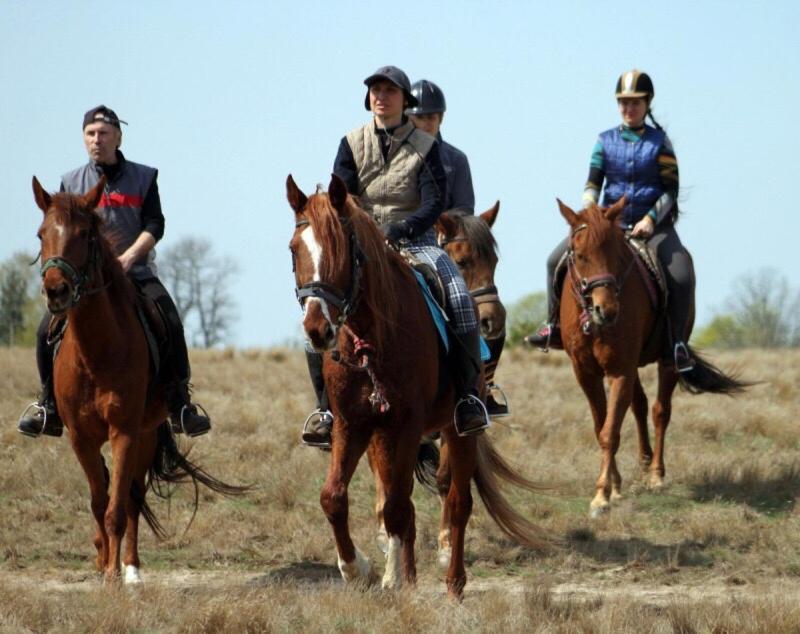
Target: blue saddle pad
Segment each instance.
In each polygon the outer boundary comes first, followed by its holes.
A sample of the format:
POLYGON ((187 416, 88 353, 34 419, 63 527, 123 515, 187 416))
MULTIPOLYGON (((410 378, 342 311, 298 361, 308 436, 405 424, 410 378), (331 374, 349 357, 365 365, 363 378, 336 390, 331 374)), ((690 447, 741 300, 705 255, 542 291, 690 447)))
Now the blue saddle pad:
MULTIPOLYGON (((446 324, 449 320, 443 309, 439 306, 433 297, 429 288, 422 274, 412 268, 415 276, 425 298, 428 307, 440 338, 447 352, 449 352, 450 344, 446 324)), ((480 351, 481 359, 484 363, 489 360, 491 356, 490 350, 483 337, 480 337, 480 351)))

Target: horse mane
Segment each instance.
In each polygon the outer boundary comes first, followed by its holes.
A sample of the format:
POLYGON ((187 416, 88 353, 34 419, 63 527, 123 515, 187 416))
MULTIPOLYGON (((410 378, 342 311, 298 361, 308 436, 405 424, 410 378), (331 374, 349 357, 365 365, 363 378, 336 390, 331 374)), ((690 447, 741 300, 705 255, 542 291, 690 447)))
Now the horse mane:
POLYGON ((462 214, 454 214, 450 216, 455 222, 457 229, 457 233, 463 233, 469 243, 475 251, 479 259, 486 260, 490 260, 498 255, 498 246, 495 238, 486 222, 478 216, 462 214))
POLYGON ((107 234, 103 231, 105 224, 103 219, 100 215, 80 204, 80 195, 64 192, 59 192, 52 195, 50 208, 47 213, 62 217, 65 224, 71 224, 77 221, 84 220, 88 222, 95 237, 99 253, 99 258, 101 273, 105 273, 112 282, 108 292, 118 292, 132 303, 136 302, 134 286, 125 274, 117 257, 116 248, 122 238, 118 233, 114 232, 107 234))
POLYGON ((395 323, 399 308, 399 303, 396 290, 396 277, 397 263, 403 264, 399 270, 407 268, 396 254, 387 248, 383 234, 372 218, 358 206, 355 198, 348 195, 342 219, 332 206, 327 193, 319 192, 308 198, 304 211, 317 239, 326 246, 325 255, 322 259, 320 272, 323 278, 331 279, 336 272, 350 267, 348 241, 343 222, 351 226, 366 263, 363 269, 360 302, 367 307, 371 315, 372 344, 380 354, 389 327, 395 323))

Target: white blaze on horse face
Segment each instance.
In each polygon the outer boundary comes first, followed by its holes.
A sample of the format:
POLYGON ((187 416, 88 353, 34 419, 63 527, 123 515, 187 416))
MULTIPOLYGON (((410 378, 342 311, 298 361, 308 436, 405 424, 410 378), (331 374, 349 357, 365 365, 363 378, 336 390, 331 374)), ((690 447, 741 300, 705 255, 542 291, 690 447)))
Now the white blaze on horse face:
POLYGON ((386 567, 381 586, 385 589, 398 589, 402 586, 401 557, 402 547, 400 538, 395 535, 390 535, 388 542, 388 548, 386 554, 386 567))
MULTIPOLYGON (((311 226, 309 225, 301 234, 300 236, 310 253, 314 269, 312 281, 319 282, 321 278, 320 270, 323 251, 321 246, 317 241, 311 226)), ((327 302, 324 299, 311 297, 306 299, 303 308, 303 314, 306 314, 309 303, 313 301, 319 302, 324 316, 336 333, 336 326, 332 320, 327 302)))

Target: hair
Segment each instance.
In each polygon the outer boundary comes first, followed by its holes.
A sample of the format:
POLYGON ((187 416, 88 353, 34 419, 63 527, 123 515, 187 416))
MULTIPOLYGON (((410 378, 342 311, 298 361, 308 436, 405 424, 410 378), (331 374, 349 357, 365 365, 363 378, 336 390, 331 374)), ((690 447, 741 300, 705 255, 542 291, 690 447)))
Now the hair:
POLYGON ((453 214, 449 216, 456 223, 457 233, 463 233, 469 243, 474 250, 477 257, 484 260, 490 260, 497 257, 498 251, 498 246, 495 238, 486 222, 478 216, 459 214, 453 214))
POLYGON ((370 216, 359 207, 355 198, 348 195, 341 218, 330 202, 328 194, 319 192, 309 197, 304 211, 317 239, 325 245, 325 255, 322 259, 320 275, 331 280, 339 271, 350 268, 349 236, 345 234, 345 225, 349 224, 366 262, 363 268, 360 302, 370 312, 372 337, 370 342, 380 356, 388 329, 394 322, 399 310, 399 303, 396 291, 396 274, 405 274, 412 280, 410 272, 397 255, 387 249, 383 234, 370 216))

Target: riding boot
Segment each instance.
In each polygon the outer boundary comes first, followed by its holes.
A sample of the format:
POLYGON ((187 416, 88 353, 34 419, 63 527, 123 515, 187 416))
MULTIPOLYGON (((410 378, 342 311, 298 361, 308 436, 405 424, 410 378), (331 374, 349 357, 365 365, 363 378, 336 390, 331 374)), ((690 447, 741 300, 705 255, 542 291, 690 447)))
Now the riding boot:
POLYGON ((52 377, 42 385, 42 390, 38 401, 29 405, 23 413, 18 422, 18 432, 30 437, 37 437, 41 434, 57 437, 63 436, 63 424, 57 411, 52 386, 52 377))
POLYGON ((302 434, 302 442, 307 445, 327 449, 331 448, 331 434, 333 423, 333 416, 329 408, 329 404, 322 371, 322 354, 308 350, 306 350, 307 363, 310 376, 317 400, 317 409, 310 414, 304 422, 302 434))
POLYGON ((501 334, 500 336, 492 339, 487 339, 486 342, 490 352, 490 356, 489 360, 485 362, 484 366, 486 386, 486 396, 485 403, 490 418, 501 417, 507 416, 509 412, 508 402, 502 390, 494 381, 494 373, 503 350, 505 339, 505 334, 501 334), (496 393, 502 397, 502 402, 498 401, 494 395, 496 393))
POLYGON ((479 392, 477 388, 481 365, 480 344, 480 331, 476 328, 458 336, 452 341, 450 351, 451 370, 456 390, 457 398, 454 414, 454 423, 458 434, 464 436, 478 433, 487 428, 490 424, 486 408, 479 396, 479 392))
POLYGON ((172 423, 172 428, 175 433, 185 433, 192 438, 208 433, 211 428, 210 419, 204 409, 200 406, 202 413, 198 412, 198 406, 191 403, 189 379, 185 378, 172 383, 166 387, 166 397, 172 423))
POLYGON ((548 320, 542 324, 536 333, 524 337, 524 342, 532 346, 539 347, 543 352, 548 352, 550 348, 563 350, 560 327, 558 322, 560 303, 555 299, 555 304, 550 307, 548 320))

